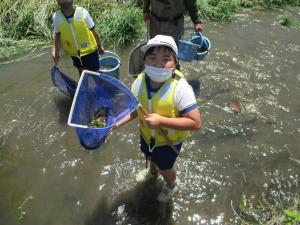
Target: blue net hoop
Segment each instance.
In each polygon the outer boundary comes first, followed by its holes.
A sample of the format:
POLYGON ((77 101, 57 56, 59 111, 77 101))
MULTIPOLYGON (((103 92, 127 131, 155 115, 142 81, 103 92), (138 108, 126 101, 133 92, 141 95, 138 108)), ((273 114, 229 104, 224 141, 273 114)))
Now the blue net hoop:
POLYGON ((68 125, 75 127, 76 133, 81 145, 87 149, 91 150, 99 148, 113 127, 114 126, 129 114, 135 110, 138 104, 138 101, 127 86, 118 80, 110 76, 90 71, 84 70, 80 78, 78 86, 76 90, 68 120, 68 125), (107 109, 107 121, 105 127, 97 128, 99 127, 90 127, 89 125, 98 111, 103 108, 107 109))
POLYGON ((131 51, 128 62, 128 75, 131 76, 136 77, 141 73, 143 72, 144 68, 144 54, 141 49, 143 46, 147 44, 146 40, 145 42, 143 42, 134 47, 135 48, 131 51))

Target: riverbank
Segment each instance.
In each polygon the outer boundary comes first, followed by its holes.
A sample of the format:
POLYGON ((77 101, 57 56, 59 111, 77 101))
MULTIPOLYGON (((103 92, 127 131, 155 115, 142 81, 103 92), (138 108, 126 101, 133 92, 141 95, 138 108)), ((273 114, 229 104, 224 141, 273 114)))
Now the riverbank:
MULTIPOLYGON (((17 56, 33 49, 36 47, 45 46, 50 47, 53 35, 52 20, 52 15, 58 8, 56 1, 48 0, 43 1, 35 0, 29 0, 29 2, 24 0, 15 1, 9 0, 4 0, 0 5, 0 13, 1 17, 0 21, 0 62, 8 61, 13 56, 17 56)), ((105 45, 110 45, 118 47, 124 45, 133 40, 139 37, 143 29, 142 12, 137 1, 124 1, 120 3, 116 0, 109 1, 101 0, 79 0, 74 2, 85 8, 89 11, 95 22, 96 28, 101 33, 101 38, 105 45)))
MULTIPOLYGON (((53 34, 51 23, 52 14, 58 9, 56 2, 49 0, 42 1, 38 0, 29 0, 29 2, 24 0, 12 1, 14 0, 5 0, 0 3, 0 62, 10 61, 11 57, 17 57, 42 46, 50 47, 53 34)), ((119 47, 133 41, 142 35, 144 31, 144 26, 142 18, 142 0, 114 0, 110 1, 100 0, 77 0, 75 3, 86 8, 91 14, 106 46, 110 46, 119 47)), ((296 8, 300 4, 298 0, 197 0, 200 15, 203 21, 233 21, 239 19, 238 14, 245 10, 268 9, 286 9, 291 6, 296 8)), ((281 18, 274 19, 286 26, 299 27, 299 22, 288 14, 284 14, 281 18)))

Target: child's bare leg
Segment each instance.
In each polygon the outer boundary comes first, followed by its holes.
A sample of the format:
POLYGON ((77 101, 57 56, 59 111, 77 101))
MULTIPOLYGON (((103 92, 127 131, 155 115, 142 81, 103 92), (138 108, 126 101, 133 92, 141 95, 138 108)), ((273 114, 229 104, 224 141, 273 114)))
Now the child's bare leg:
POLYGON ((176 172, 174 168, 166 170, 159 170, 159 172, 163 177, 167 185, 170 187, 174 186, 174 183, 176 179, 176 172))
POLYGON ((149 158, 150 164, 150 173, 153 174, 158 174, 157 165, 153 162, 151 161, 151 157, 149 158))

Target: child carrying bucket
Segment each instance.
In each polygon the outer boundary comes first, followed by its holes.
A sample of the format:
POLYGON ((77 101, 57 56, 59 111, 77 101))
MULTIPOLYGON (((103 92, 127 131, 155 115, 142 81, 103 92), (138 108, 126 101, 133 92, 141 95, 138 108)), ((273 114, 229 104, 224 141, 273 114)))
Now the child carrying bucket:
POLYGON ((53 16, 54 31, 55 33, 54 44, 52 50, 52 55, 53 61, 56 66, 59 60, 59 56, 60 44, 64 49, 71 57, 74 65, 78 70, 81 75, 82 70, 87 69, 93 71, 99 71, 99 54, 104 54, 104 48, 100 40, 99 35, 95 29, 95 24, 93 20, 87 10, 83 8, 73 4, 73 0, 56 0, 61 9, 54 13, 53 16))
POLYGON ((176 44, 172 37, 163 35, 158 35, 148 41, 146 45, 141 48, 144 53, 145 68, 144 72, 139 75, 132 85, 132 92, 138 99, 144 110, 135 111, 116 126, 117 128, 138 117, 140 121, 140 149, 145 155, 150 162, 149 176, 155 177, 159 174, 162 175, 166 183, 163 187, 157 199, 162 202, 166 202, 175 191, 176 183, 176 172, 174 168, 174 164, 182 146, 183 142, 189 135, 188 131, 200 129, 201 125, 201 117, 198 108, 193 90, 187 82, 180 71, 176 70, 178 52, 176 44), (149 111, 146 114, 145 110, 149 111))

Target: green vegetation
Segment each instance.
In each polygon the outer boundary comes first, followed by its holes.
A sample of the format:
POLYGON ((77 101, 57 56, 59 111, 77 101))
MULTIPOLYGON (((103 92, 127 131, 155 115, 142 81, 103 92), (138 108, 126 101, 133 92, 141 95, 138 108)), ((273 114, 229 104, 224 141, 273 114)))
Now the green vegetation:
POLYGON ((288 210, 284 210, 285 218, 285 222, 283 222, 287 225, 292 225, 296 223, 296 222, 300 222, 300 212, 288 210))
POLYGON ((299 28, 300 26, 300 20, 298 20, 294 18, 291 16, 285 15, 280 16, 278 17, 278 21, 281 25, 289 27, 299 28))
MULTIPOLYGON (((53 35, 53 30, 51 26, 52 20, 52 15, 58 8, 57 4, 55 0, 3 0, 0 4, 0 62, 6 61, 13 56, 30 51, 37 46, 50 46, 53 35)), ((136 38, 142 33, 143 27, 142 12, 138 7, 138 1, 121 1, 113 0, 109 1, 103 0, 75 0, 75 3, 86 8, 90 13, 96 24, 96 28, 99 32, 106 46, 110 44, 117 46, 123 45, 136 38)))
MULTIPOLYGON (((53 35, 51 24, 52 15, 58 8, 56 0, 2 0, 0 4, 0 62, 4 61, 17 54, 21 54, 27 51, 31 51, 35 46, 50 46, 53 35)), ((111 44, 117 47, 124 45, 142 35, 144 25, 142 18, 142 10, 143 0, 75 0, 75 3, 86 8, 90 13, 95 21, 97 30, 99 31, 106 46, 111 44)), ((235 19, 234 14, 245 8, 281 8, 289 5, 296 6, 300 5, 299 0, 197 0, 199 11, 201 18, 212 20, 230 21, 235 19)), ((287 17, 282 17, 279 22, 288 26, 297 27, 299 24, 287 17)))
POLYGON ((242 193, 239 205, 237 211, 232 207, 234 213, 242 223, 244 225, 248 224, 249 225, 259 224, 268 225, 282 224, 283 225, 292 225, 299 224, 300 220, 300 200, 298 196, 291 197, 285 197, 281 196, 278 200, 274 198, 270 198, 270 196, 264 196, 262 200, 255 203, 255 207, 252 201, 255 200, 246 197, 245 193, 242 193))
POLYGON ((116 46, 120 46, 125 44, 139 37, 144 26, 142 16, 142 11, 135 7, 130 6, 130 4, 125 4, 115 9, 109 13, 102 16, 99 23, 97 24, 97 28, 101 33, 105 42, 109 42, 116 46))
POLYGON ((20 214, 18 218, 20 220, 24 219, 26 215, 26 210, 25 212, 23 208, 26 203, 31 200, 35 198, 31 195, 29 196, 18 206, 18 210, 20 210, 20 214))
POLYGON ((293 6, 300 6, 300 0, 197 0, 201 17, 202 18, 206 18, 212 20, 230 21, 234 19, 234 14, 244 8, 282 8, 290 5, 293 6))

